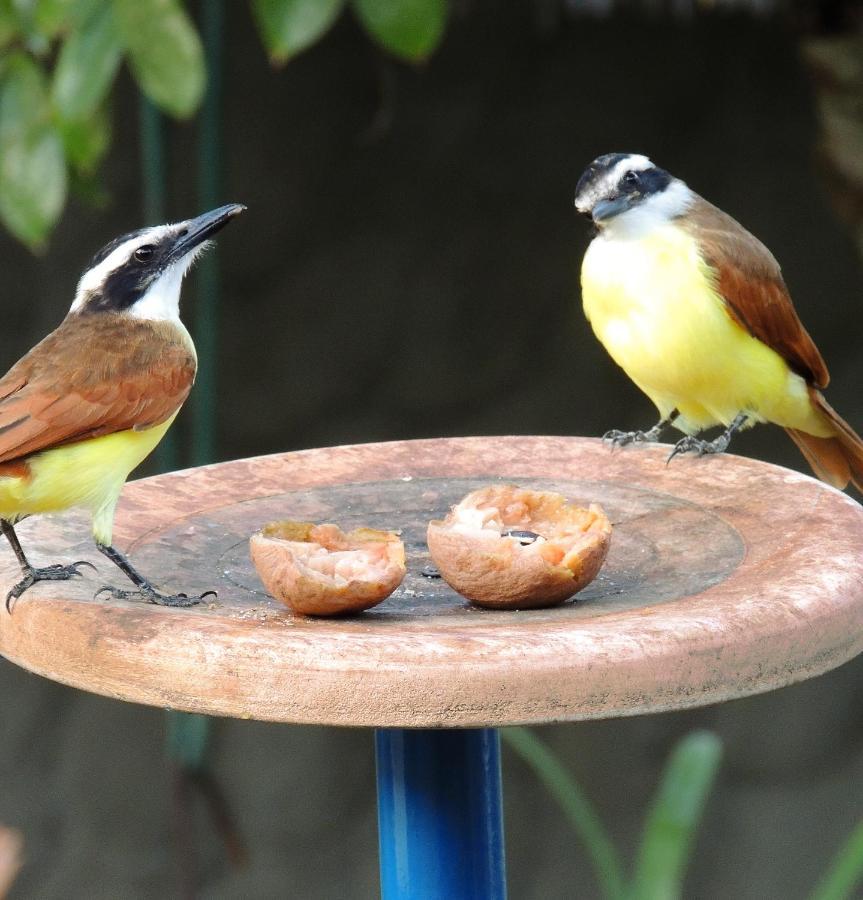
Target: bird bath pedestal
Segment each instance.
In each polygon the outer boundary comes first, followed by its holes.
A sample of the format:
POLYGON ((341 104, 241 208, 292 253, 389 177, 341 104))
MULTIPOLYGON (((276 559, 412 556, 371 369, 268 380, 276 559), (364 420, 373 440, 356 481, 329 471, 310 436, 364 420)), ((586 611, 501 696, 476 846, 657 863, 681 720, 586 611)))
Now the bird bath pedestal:
MULTIPOLYGON (((192 712, 293 723, 373 727, 376 731, 382 888, 385 898, 500 898, 505 892, 497 726, 631 715, 703 705, 770 690, 828 671, 863 651, 863 508, 846 496, 798 473, 737 457, 679 458, 666 467, 667 447, 652 445, 614 451, 598 440, 554 437, 506 437, 427 440, 329 448, 244 460, 141 480, 124 489, 114 539, 161 588, 198 593, 215 587, 219 597, 191 609, 170 609, 128 601, 93 599, 95 588, 123 578, 92 550, 85 518, 76 514, 29 520, 20 527, 23 544, 39 564, 91 557, 100 574, 64 583, 40 583, 0 616, 0 654, 35 673, 111 697, 192 712), (573 601, 549 610, 509 612, 472 609, 442 581, 424 578, 426 524, 475 487, 497 480, 561 492, 574 501, 601 503, 615 525, 610 555, 598 578, 573 601), (410 570, 400 589, 380 606, 352 619, 299 618, 265 594, 247 556, 249 534, 275 518, 401 529, 410 570)), ((11 552, 3 556, 2 595, 19 576, 11 552)))

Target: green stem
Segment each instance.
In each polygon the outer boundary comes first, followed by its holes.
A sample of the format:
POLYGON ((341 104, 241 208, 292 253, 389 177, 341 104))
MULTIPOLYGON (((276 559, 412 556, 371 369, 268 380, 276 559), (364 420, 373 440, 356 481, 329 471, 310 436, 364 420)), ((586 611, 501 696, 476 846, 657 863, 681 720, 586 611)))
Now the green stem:
POLYGON ((166 744, 169 757, 185 770, 197 772, 205 770, 209 745, 211 719, 204 715, 167 710, 166 714, 167 728, 166 744))
MULTIPOLYGON (((191 461, 194 466, 212 462, 216 459, 218 329, 220 290, 218 259, 214 248, 201 261, 197 267, 195 285, 195 340, 198 351, 199 367, 195 389, 191 397, 192 427, 191 461)), ((214 208, 222 203, 222 148, 221 131, 223 34, 225 13, 224 0, 203 0, 201 7, 201 29, 208 75, 208 81, 199 118, 199 130, 197 155, 199 212, 214 208)))

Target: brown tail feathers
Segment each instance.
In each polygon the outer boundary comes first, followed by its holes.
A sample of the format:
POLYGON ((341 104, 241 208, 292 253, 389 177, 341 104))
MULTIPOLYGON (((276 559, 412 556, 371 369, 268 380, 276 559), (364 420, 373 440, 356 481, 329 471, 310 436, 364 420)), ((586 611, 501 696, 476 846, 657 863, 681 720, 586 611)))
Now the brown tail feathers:
POLYGON ((809 391, 814 405, 835 428, 835 436, 826 438, 814 436, 795 429, 785 429, 797 445, 818 478, 840 489, 846 488, 849 482, 853 483, 857 490, 863 492, 863 439, 833 409, 819 392, 813 388, 809 391))

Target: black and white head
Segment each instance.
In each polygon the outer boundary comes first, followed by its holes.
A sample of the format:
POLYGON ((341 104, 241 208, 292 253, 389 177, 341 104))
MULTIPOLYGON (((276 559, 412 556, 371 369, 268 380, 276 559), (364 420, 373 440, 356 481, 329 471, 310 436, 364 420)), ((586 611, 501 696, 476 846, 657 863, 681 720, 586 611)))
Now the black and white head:
POLYGON ((161 320, 178 320, 180 291, 183 277, 194 261, 208 245, 208 239, 246 208, 239 204, 229 204, 186 221, 141 229, 116 238, 96 254, 79 282, 70 313, 89 314, 103 312, 125 313, 138 318, 161 320))
POLYGON ((685 213, 696 197, 685 183, 655 165, 645 155, 614 153, 600 156, 590 164, 580 179, 576 188, 575 205, 579 212, 589 216, 601 231, 625 232, 643 232, 667 222, 685 213))

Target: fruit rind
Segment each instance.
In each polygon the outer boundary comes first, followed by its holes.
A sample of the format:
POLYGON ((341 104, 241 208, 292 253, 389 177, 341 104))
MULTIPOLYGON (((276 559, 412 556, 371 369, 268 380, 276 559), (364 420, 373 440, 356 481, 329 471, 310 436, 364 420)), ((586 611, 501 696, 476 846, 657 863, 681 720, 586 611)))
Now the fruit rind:
POLYGON ((395 533, 367 528, 358 528, 346 533, 334 524, 282 521, 268 524, 250 538, 250 555, 267 592, 300 614, 315 616, 345 615, 371 608, 386 599, 401 583, 405 574, 404 545, 395 533))
POLYGON ((481 488, 465 496, 443 520, 434 520, 428 525, 427 539, 432 559, 448 584, 474 604, 496 609, 530 609, 560 604, 588 585, 597 575, 607 555, 610 544, 612 526, 601 507, 593 503, 586 509, 571 504, 562 495, 551 492, 526 490, 510 483, 481 488), (536 540, 526 543, 504 532, 514 529, 538 534, 536 540))

